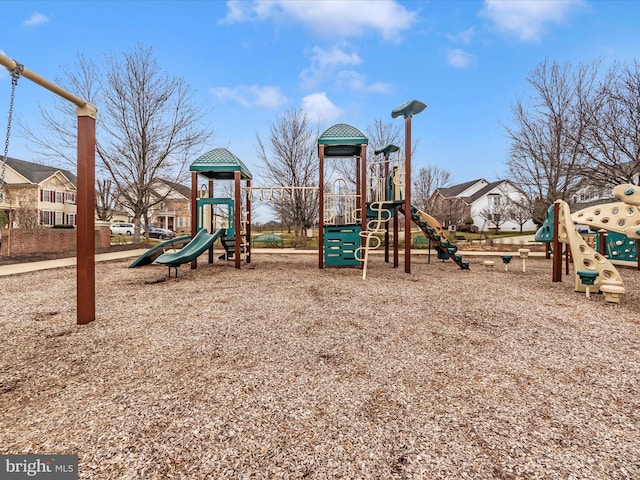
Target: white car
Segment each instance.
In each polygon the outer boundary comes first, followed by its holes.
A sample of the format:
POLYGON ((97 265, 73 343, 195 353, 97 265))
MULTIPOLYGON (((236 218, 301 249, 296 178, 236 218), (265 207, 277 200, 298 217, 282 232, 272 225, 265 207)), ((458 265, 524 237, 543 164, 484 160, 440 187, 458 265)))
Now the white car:
MULTIPOLYGON (((134 234, 135 228, 134 223, 118 223, 111 225, 110 230, 111 235, 128 235, 130 236, 134 234)), ((140 235, 144 235, 144 231, 141 229, 140 235)))

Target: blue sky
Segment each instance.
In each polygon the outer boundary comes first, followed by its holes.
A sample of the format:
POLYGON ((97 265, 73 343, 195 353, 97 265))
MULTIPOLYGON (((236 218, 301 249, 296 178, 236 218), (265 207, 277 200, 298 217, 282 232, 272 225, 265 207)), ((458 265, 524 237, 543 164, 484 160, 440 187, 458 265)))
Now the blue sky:
MULTIPOLYGON (((363 131, 376 119, 404 124, 390 115, 392 109, 411 99, 420 99, 429 107, 411 121, 413 138, 420 140, 413 166, 436 165, 451 172, 456 183, 482 178, 493 181, 504 177, 508 146, 502 125, 510 123, 512 103, 531 94, 525 77, 545 58, 558 62, 587 63, 597 60, 630 62, 640 50, 638 27, 640 3, 633 1, 540 0, 432 1, 157 1, 0 1, 3 34, 0 40, 0 51, 51 81, 63 74, 63 67, 75 63, 77 53, 98 58, 102 53, 127 51, 139 43, 152 48, 160 67, 171 75, 183 77, 196 92, 197 99, 213 109, 208 120, 215 130, 214 142, 206 148, 227 147, 250 167, 259 185, 259 164, 256 160, 256 133, 267 139, 270 123, 287 110, 302 108, 320 122, 321 131, 336 123, 348 123, 363 131)), ((26 123, 37 120, 37 104, 50 105, 52 94, 23 78, 18 88, 14 115, 26 123)), ((4 132, 10 87, 9 75, 3 68, 0 74, 0 131, 4 132)), ((35 161, 39 160, 18 135, 11 138, 10 156, 35 161)))

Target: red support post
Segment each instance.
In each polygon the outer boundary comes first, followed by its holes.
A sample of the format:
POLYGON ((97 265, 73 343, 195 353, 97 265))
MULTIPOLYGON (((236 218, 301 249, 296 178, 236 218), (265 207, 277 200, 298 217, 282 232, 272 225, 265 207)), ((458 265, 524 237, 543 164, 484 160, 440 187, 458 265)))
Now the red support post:
POLYGON ((250 191, 251 185, 251 181, 247 179, 246 184, 247 189, 246 196, 246 208, 247 212, 246 229, 246 262, 247 264, 251 263, 251 196, 250 191))
POLYGON ((404 230, 405 244, 405 273, 411 273, 411 195, 411 116, 407 116, 405 119, 405 170, 404 193, 405 228, 404 230))
MULTIPOLYGON (((198 182, 198 175, 196 171, 192 172, 191 205, 191 239, 195 238, 197 231, 197 221, 198 217, 197 204, 198 182)), ((197 259, 191 260, 190 267, 192 269, 197 269, 197 259)))
POLYGON ((562 248, 559 239, 559 204, 554 202, 554 219, 553 247, 552 270, 552 282, 560 282, 562 278, 562 248))
POLYGON ((318 227, 319 225, 318 234, 318 268, 323 270, 324 264, 323 260, 324 224, 324 152, 324 145, 319 145, 319 186, 318 184, 319 192, 319 212, 318 227))
POLYGON ((234 252, 235 260, 235 269, 241 269, 241 241, 242 237, 241 232, 241 192, 240 171, 235 171, 234 174, 235 185, 234 192, 234 200, 235 204, 234 209, 235 250, 234 252))
POLYGON ((79 108, 78 118, 77 165, 77 257, 77 325, 83 325, 95 320, 95 149, 96 145, 95 136, 95 118, 88 114, 81 113, 79 108))

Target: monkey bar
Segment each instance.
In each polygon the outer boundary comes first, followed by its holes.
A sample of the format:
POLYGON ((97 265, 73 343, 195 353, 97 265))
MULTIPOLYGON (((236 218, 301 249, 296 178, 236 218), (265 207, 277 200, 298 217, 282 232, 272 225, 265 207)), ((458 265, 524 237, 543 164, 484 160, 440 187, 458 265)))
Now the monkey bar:
POLYGON ((78 119, 77 154, 77 224, 76 255, 77 261, 77 324, 87 324, 95 319, 95 148, 96 144, 95 133, 96 107, 21 65, 12 59, 0 54, 0 64, 11 71, 22 66, 21 75, 48 90, 76 105, 76 112, 78 119))

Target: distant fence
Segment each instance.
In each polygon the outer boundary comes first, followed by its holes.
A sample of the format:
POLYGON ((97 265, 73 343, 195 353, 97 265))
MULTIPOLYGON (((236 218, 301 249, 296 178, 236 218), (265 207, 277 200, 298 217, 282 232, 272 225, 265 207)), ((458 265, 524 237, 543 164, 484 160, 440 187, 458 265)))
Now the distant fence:
MULTIPOLYGON (((0 248, 0 256, 19 256, 40 253, 61 253, 65 252, 74 253, 76 250, 76 229, 50 228, 42 228, 28 229, 22 228, 8 229, 4 228, 0 230, 2 242, 0 248)), ((110 234, 108 225, 104 226, 96 226, 95 233, 95 242, 96 248, 108 248, 110 245, 110 234)))

